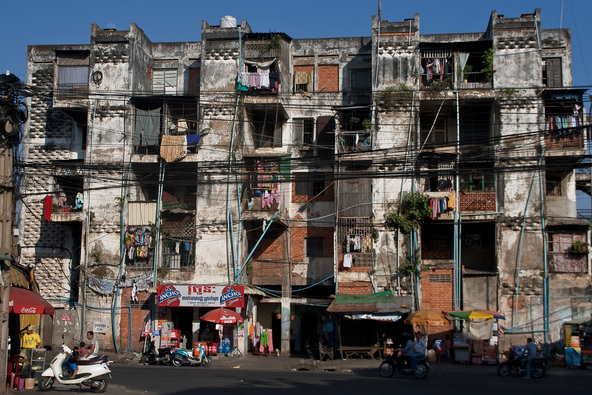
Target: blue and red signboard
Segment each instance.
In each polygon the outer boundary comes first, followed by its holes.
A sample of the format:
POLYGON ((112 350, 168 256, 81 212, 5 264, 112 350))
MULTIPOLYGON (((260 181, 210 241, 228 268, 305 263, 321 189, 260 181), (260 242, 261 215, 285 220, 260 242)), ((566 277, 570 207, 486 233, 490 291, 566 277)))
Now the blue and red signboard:
POLYGON ((158 285, 157 292, 157 305, 163 307, 244 307, 244 287, 232 285, 169 285, 158 285))

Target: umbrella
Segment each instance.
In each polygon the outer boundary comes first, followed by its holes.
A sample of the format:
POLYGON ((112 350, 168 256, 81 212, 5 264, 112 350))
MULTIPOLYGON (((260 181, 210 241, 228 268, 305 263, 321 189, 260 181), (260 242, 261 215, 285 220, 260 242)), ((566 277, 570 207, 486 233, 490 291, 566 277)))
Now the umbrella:
POLYGON ((39 295, 31 291, 21 288, 10 286, 9 311, 10 312, 18 314, 40 314, 53 315, 56 309, 39 295))
POLYGON ((456 311, 452 311, 447 313, 447 315, 452 317, 459 318, 466 320, 473 319, 504 319, 505 321, 505 316, 497 312, 484 310, 480 310, 474 309, 476 310, 456 311))
POLYGON ((201 317, 202 320, 221 324, 230 324, 241 323, 245 320, 235 311, 230 309, 224 308, 218 308, 208 312, 201 317))
POLYGON ((422 325, 446 325, 450 323, 448 319, 441 313, 437 311, 429 309, 424 309, 415 312, 409 315, 404 321, 405 324, 422 325))

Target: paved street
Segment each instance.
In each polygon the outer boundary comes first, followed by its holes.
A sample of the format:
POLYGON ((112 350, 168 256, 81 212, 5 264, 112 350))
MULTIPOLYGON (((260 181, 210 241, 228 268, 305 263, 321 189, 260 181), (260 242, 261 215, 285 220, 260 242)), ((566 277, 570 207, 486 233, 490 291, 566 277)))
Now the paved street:
MULTIPOLYGON (((299 370, 304 368, 297 359, 279 358, 255 359, 259 366, 244 367, 244 361, 252 362, 253 358, 221 359, 210 368, 194 367, 144 366, 134 364, 117 364, 113 366, 113 379, 106 393, 145 394, 168 394, 177 395, 229 391, 247 395, 276 394, 314 394, 339 393, 361 395, 371 389, 372 393, 390 393, 395 390, 401 393, 409 391, 420 394, 432 393, 461 395, 478 393, 482 395, 505 393, 510 390, 514 393, 559 394, 569 388, 569 393, 588 394, 592 383, 592 372, 585 371, 571 372, 558 370, 542 379, 525 380, 520 377, 499 378, 495 373, 495 367, 440 365, 435 363, 427 380, 418 380, 408 376, 394 376, 388 379, 380 377, 377 370, 379 361, 375 360, 322 362, 329 369, 334 369, 336 365, 351 364, 351 369, 324 370, 322 366, 315 370, 299 370)), ((77 388, 57 386, 49 394, 77 393, 77 388)), ((91 393, 84 386, 82 393, 91 393)))

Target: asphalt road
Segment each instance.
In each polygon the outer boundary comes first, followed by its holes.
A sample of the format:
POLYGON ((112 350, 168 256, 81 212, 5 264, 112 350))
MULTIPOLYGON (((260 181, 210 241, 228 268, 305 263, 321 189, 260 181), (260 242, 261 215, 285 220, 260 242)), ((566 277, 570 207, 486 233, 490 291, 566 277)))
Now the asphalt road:
MULTIPOLYGON (((142 394, 146 395, 161 394, 178 395, 199 394, 233 393, 243 395, 261 395, 272 394, 293 395, 332 394, 336 393, 358 395, 381 393, 456 395, 470 394, 489 395, 497 395, 501 393, 534 394, 551 394, 555 395, 568 392, 575 394, 589 394, 592 383, 592 379, 567 377, 550 377, 526 380, 520 377, 503 378, 495 376, 447 376, 434 374, 423 380, 418 380, 410 376, 395 376, 387 379, 379 376, 377 370, 362 370, 343 373, 335 372, 287 371, 264 371, 192 366, 175 367, 163 366, 117 365, 113 367, 113 376, 106 393, 117 394, 142 394)), ((78 394, 78 388, 56 384, 53 389, 45 394, 78 394)), ((83 387, 81 393, 91 393, 88 387, 83 387)))

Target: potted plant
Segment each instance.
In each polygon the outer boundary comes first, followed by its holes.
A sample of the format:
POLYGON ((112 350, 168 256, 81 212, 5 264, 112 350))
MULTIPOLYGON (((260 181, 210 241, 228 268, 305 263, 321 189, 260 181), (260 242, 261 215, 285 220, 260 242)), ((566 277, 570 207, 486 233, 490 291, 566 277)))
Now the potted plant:
POLYGON ((588 252, 588 248, 589 244, 586 242, 578 241, 574 241, 572 244, 571 248, 573 252, 577 252, 584 253, 588 252))
POLYGON ((279 307, 277 308, 276 309, 274 313, 276 314, 277 319, 281 319, 282 314, 281 313, 281 307, 279 307))
POLYGON ((366 118, 362 121, 362 125, 365 131, 369 132, 372 126, 370 119, 366 118))

